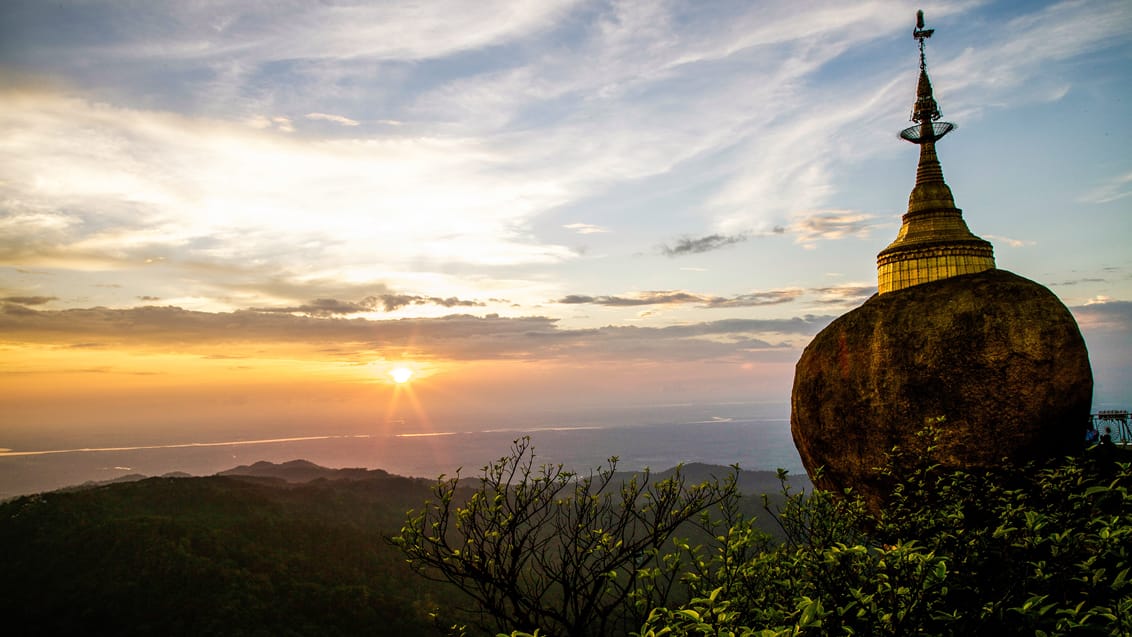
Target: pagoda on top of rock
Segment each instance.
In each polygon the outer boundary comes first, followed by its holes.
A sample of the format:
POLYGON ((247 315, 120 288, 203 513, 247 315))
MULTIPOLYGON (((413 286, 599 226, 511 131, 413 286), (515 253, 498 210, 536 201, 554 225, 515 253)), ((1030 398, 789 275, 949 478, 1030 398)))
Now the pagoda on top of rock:
POLYGON ((931 456, 930 461, 945 467, 978 472, 1065 456, 1083 448, 1094 385, 1086 346, 1072 314, 1052 292, 1040 284, 996 267, 991 245, 969 231, 943 177, 934 144, 955 126, 941 120, 923 57, 923 41, 929 36, 920 13, 913 34, 919 42, 921 68, 912 125, 900 136, 921 146, 917 178, 897 240, 878 255, 879 293, 832 322, 814 337, 797 362, 791 398, 791 430, 800 458, 817 487, 837 492, 851 488, 876 513, 901 477, 882 472, 895 447, 931 456), (935 441, 925 447, 925 430, 935 441))
POLYGON ((954 124, 940 121, 941 115, 926 68, 924 45, 934 30, 924 28, 922 11, 917 13, 917 25, 913 33, 920 45, 920 71, 916 100, 910 120, 917 124, 903 130, 899 137, 921 146, 915 184, 896 240, 877 255, 878 293, 883 294, 916 285, 960 275, 978 273, 995 267, 992 244, 971 233, 954 201, 951 190, 945 181, 935 147, 936 142, 955 128, 954 124))

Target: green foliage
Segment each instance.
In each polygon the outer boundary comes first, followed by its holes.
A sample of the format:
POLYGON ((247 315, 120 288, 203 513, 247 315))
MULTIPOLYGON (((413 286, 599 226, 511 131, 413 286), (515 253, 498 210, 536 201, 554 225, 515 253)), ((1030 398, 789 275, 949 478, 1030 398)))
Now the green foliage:
POLYGON ((623 633, 641 621, 656 604, 672 601, 682 563, 681 554, 692 550, 688 543, 679 539, 668 549, 668 542, 682 525, 698 520, 713 534, 711 516, 701 516, 722 503, 732 507, 738 497, 734 472, 723 483, 711 481, 689 486, 679 469, 665 480, 651 480, 648 472, 622 479, 615 474, 616 457, 604 468, 584 476, 565 471, 561 465, 537 465, 527 437, 515 441, 509 455, 484 468, 481 477, 461 496, 461 477, 441 478, 434 487, 434 498, 418 511, 412 511, 394 542, 405 554, 414 568, 429 578, 450 582, 467 594, 486 615, 480 618, 483 624, 493 623, 499 630, 540 628, 554 635, 605 635, 620 625, 623 633))
MULTIPOLYGON (((790 493, 784 485, 785 503, 775 512, 787 540, 740 563, 721 556, 704 563, 708 575, 692 582, 696 597, 681 609, 655 609, 641 629, 641 637, 785 635, 1132 635, 1132 585, 1130 579, 1132 540, 1132 472, 1128 464, 1099 465, 1093 458, 1071 459, 1054 466, 1011 469, 979 474, 948 469, 934 462, 932 446, 917 454, 896 451, 887 471, 895 489, 876 518, 852 494, 790 493)), ((729 552, 741 552, 753 537, 732 530, 729 552)))
POLYGON ((454 593, 417 577, 383 539, 397 529, 410 502, 419 502, 427 493, 428 483, 393 477, 384 480, 317 482, 297 486, 271 480, 214 477, 147 480, 78 491, 26 496, 0 505, 0 546, 4 547, 0 585, 0 613, 5 619, 5 634, 210 635, 339 635, 347 634, 436 635, 436 621, 449 622, 450 618, 428 616, 434 608, 452 605, 454 593))

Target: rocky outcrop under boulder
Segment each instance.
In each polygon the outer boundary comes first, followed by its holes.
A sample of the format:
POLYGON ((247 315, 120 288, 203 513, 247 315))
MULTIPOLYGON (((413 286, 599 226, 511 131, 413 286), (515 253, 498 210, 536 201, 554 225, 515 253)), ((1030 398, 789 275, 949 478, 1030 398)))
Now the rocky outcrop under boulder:
POLYGON ((824 468, 817 487, 839 491, 850 486, 876 509, 889 487, 877 475, 894 446, 916 448, 917 436, 927 422, 936 422, 940 436, 934 458, 947 466, 978 469, 1068 455, 1081 448, 1090 411, 1093 385, 1087 350, 1075 320, 1065 306, 1045 287, 1004 270, 989 270, 981 273, 950 278, 872 297, 865 304, 834 321, 814 338, 797 364, 792 395, 791 425, 794 440, 808 473, 824 468))

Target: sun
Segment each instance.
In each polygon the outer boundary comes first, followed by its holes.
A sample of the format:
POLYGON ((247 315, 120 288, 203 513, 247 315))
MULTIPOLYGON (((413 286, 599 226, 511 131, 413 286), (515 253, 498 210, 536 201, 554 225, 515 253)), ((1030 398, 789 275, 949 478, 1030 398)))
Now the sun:
POLYGON ((412 369, 400 366, 390 370, 389 374, 396 384, 404 384, 410 380, 414 373, 412 369))

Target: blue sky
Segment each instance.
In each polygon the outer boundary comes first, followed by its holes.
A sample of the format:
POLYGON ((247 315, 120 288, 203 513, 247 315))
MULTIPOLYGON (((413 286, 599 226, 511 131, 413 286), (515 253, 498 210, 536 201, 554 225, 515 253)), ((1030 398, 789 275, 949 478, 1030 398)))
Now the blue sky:
MULTIPOLYGON (((915 176, 916 148, 895 136, 908 122, 919 60, 911 32, 918 7, 937 34, 928 43, 928 67, 945 118, 960 127, 938 147, 945 175, 972 231, 994 243, 998 266, 1048 285, 1076 314, 1091 348, 1101 405, 1127 408, 1132 315, 1132 124, 1132 6, 1125 1, 1053 2, 682 2, 506 1, 364 2, 52 2, 7 0, 0 9, 0 298, 5 299, 0 374, 44 387, 64 382, 53 370, 113 377, 96 396, 77 396, 68 405, 87 413, 125 404, 144 375, 166 375, 153 407, 181 404, 205 369, 185 361, 243 360, 224 369, 317 369, 411 365, 454 400, 465 391, 510 404, 659 401, 788 401, 793 364, 813 333, 875 292, 875 255, 894 238, 915 176)), ((11 396, 6 405, 31 423, 66 423, 75 417, 11 396)))

